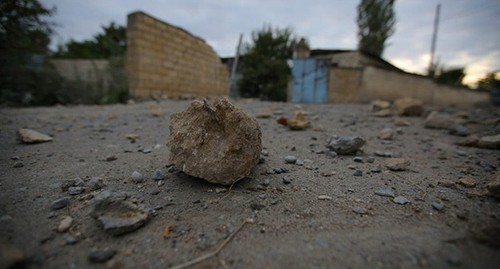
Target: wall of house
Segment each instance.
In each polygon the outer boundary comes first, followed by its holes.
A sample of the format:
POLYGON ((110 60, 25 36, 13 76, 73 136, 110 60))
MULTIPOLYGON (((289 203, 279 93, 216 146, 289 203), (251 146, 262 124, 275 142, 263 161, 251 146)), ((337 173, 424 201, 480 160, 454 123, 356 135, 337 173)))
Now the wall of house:
POLYGON ((485 93, 459 89, 437 84, 430 80, 424 77, 367 66, 362 69, 350 69, 333 67, 330 69, 329 86, 329 102, 334 103, 368 103, 375 99, 392 100, 404 97, 418 98, 427 104, 435 105, 465 107, 489 102, 489 95, 485 93))
POLYGON ((328 83, 328 103, 350 103, 357 102, 360 98, 360 89, 362 81, 362 69, 358 68, 344 68, 337 67, 333 68, 330 68, 329 72, 328 83))
POLYGON ((389 71, 368 66, 364 69, 361 89, 363 100, 364 102, 374 100, 369 97, 376 97, 389 100, 393 100, 398 98, 407 96, 420 99, 425 103, 435 105, 462 107, 476 105, 489 102, 489 94, 482 92, 476 92, 464 89, 459 89, 444 85, 440 85, 427 78, 420 76, 389 71))
POLYGON ((195 36, 184 30, 156 19, 142 12, 135 12, 128 15, 127 34, 127 57, 126 61, 129 84, 130 94, 134 96, 166 95, 173 96, 195 95, 199 96, 218 95, 228 95, 229 73, 213 49, 200 38, 195 36))

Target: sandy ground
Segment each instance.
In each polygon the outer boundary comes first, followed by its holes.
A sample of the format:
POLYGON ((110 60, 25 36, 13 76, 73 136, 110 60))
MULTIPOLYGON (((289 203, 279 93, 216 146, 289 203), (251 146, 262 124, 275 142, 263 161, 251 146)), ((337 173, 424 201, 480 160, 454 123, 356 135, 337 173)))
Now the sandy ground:
MULTIPOLYGON (((411 124, 407 127, 394 127, 395 117, 380 118, 371 116, 369 105, 305 105, 301 108, 308 112, 314 127, 301 131, 291 131, 275 122, 278 112, 268 119, 258 118, 263 134, 263 146, 268 153, 263 164, 257 166, 253 175, 240 181, 231 190, 166 168, 169 153, 166 146, 170 114, 187 108, 189 101, 164 100, 130 105, 33 108, 0 108, 0 243, 3 253, 0 257, 0 268, 5 268, 15 256, 26 262, 26 268, 166 268, 184 263, 217 249, 231 234, 235 235, 217 255, 197 264, 192 268, 496 268, 500 262, 500 203, 485 195, 486 185, 499 165, 500 151, 462 147, 454 144, 464 138, 449 135, 447 131, 423 128, 423 117, 404 118, 411 124), (131 233, 116 237, 105 232, 89 214, 95 196, 105 190, 128 193, 128 200, 151 209, 152 217, 145 226, 131 233), (324 153, 326 140, 333 134, 360 136, 368 140, 362 151, 363 163, 354 162, 353 156, 328 157, 324 153), (106 185, 102 189, 71 196, 69 206, 51 211, 50 202, 69 195, 61 190, 61 183, 78 176, 86 182, 100 176, 106 185), (374 156, 374 163, 366 162, 377 151, 387 151, 412 161, 408 171, 390 172, 382 166, 381 172, 372 172, 384 162, 386 158, 374 156), (16 131, 24 126, 54 136, 53 142, 28 145, 16 142, 16 131), (90 263, 88 257, 91 251, 114 250, 117 254, 110 260, 101 264, 90 263), (396 204, 392 198, 375 195, 375 190, 391 188, 397 196, 403 196, 411 202, 404 205, 396 204), (392 141, 383 141, 376 137, 385 126, 400 130, 392 141), (73 223, 68 232, 60 233, 56 229, 65 216, 73 217, 73 223), (455 183, 468 175, 477 181, 476 187, 468 188, 455 183), (304 166, 285 163, 284 158, 289 154, 306 161, 304 166), (129 179, 135 170, 147 179, 142 183, 134 183, 129 179), (168 176, 160 183, 152 179, 156 170, 162 170, 168 176), (284 174, 265 173, 274 168, 284 168, 289 171, 284 174), (141 136, 134 142, 126 138, 127 133, 141 136), (443 204, 442 210, 433 209, 432 203, 443 204), (238 230, 241 224, 248 218, 254 220, 238 230), (362 170, 362 176, 354 176, 355 169, 362 170), (117 158, 112 161, 105 161, 110 155, 117 158), (282 182, 285 175, 291 183, 282 182)), ((464 110, 445 109, 448 114, 460 114, 470 130, 479 134, 494 134, 499 128, 493 124, 500 114, 498 107, 464 110)), ((291 116, 296 106, 292 104, 240 100, 236 105, 253 115, 263 111, 282 111, 283 115, 291 116)))

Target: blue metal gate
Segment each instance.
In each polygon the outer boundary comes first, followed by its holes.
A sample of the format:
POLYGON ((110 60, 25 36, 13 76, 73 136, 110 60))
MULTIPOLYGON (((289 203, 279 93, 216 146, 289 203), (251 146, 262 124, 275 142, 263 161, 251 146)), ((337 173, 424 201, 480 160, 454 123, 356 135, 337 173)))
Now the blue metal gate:
POLYGON ((293 59, 293 65, 292 72, 293 80, 291 101, 294 103, 327 103, 328 99, 328 71, 329 59, 319 59, 310 58, 306 59, 293 59))

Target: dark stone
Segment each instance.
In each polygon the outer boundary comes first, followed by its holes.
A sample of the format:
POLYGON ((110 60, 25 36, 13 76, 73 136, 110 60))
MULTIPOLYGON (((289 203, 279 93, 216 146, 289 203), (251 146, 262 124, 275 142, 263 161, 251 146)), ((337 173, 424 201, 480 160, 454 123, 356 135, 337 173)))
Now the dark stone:
POLYGON ((105 191, 95 198, 95 200, 91 215, 94 219, 98 220, 103 228, 109 233, 116 236, 132 232, 143 226, 149 219, 147 211, 129 202, 125 201, 120 197, 108 191, 105 191))
POLYGON ((290 184, 291 182, 291 178, 288 176, 284 176, 282 179, 283 183, 286 184, 290 184))
POLYGON ((64 198, 60 198, 51 202, 50 207, 53 210, 61 209, 67 206, 68 206, 70 201, 68 197, 62 197, 64 198))
POLYGON ((97 251, 92 251, 88 256, 88 258, 89 262, 94 263, 104 263, 111 259, 116 255, 117 251, 115 250, 95 250, 97 251))
POLYGON ((359 170, 359 169, 355 171, 353 175, 356 176, 362 176, 363 174, 362 170, 359 170))
POLYGON ((340 155, 348 155, 356 153, 366 142, 365 140, 358 136, 332 136, 329 140, 326 146, 326 147, 340 155))

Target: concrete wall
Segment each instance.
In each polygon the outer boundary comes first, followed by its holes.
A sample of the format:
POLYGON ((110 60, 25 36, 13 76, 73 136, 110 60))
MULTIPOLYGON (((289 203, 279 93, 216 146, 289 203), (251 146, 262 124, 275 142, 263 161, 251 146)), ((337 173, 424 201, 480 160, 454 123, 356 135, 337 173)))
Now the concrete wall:
POLYGON ((127 36, 127 59, 126 63, 129 82, 130 95, 135 96, 165 95, 172 96, 195 95, 201 96, 216 95, 227 95, 229 76, 228 71, 212 48, 201 39, 182 29, 161 21, 141 12, 135 12, 128 15, 127 36))
POLYGON ((489 102, 489 97, 488 93, 470 91, 465 89, 458 89, 447 86, 436 84, 431 80, 424 77, 367 66, 362 69, 331 68, 329 79, 329 101, 335 103, 348 103, 357 102, 366 103, 376 99, 393 100, 403 97, 411 97, 421 99, 424 103, 432 105, 453 106, 471 106, 489 102))
POLYGON ((65 79, 71 81, 80 81, 90 83, 96 83, 102 80, 108 81, 108 77, 102 77, 107 76, 107 72, 106 72, 109 67, 109 60, 98 60, 76 59, 55 59, 50 61, 55 68, 59 75, 65 79))

